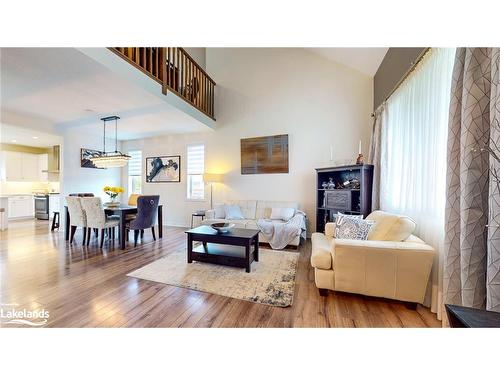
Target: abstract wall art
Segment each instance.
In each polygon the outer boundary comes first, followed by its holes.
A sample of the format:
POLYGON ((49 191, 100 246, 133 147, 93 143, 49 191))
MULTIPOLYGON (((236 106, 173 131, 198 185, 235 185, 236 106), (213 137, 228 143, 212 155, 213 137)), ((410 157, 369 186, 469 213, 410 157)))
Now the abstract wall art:
POLYGON ((241 174, 260 174, 283 173, 289 173, 288 142, 288 134, 280 135, 261 137, 241 139, 241 174))
POLYGON ((150 183, 171 182, 180 182, 180 155, 174 156, 168 156, 146 157, 146 182, 150 183))

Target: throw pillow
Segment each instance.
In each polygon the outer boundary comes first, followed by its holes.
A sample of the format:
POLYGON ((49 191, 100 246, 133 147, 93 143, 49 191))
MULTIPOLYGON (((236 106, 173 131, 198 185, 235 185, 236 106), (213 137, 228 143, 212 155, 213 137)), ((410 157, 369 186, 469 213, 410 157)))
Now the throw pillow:
POLYGON ((270 218, 272 220, 282 220, 286 222, 288 222, 295 214, 295 209, 293 208, 272 208, 270 218))
POLYGON ((333 217, 333 223, 336 223, 338 217, 341 216, 346 216, 355 219, 363 219, 363 215, 350 215, 339 212, 336 212, 338 213, 332 215, 333 217))
POLYGON ((335 238, 340 239, 366 240, 371 229, 375 222, 370 220, 365 220, 357 218, 352 218, 347 215, 339 215, 337 218, 335 230, 335 238))
POLYGON ((214 206, 214 211, 215 211, 214 215, 215 219, 223 219, 227 216, 226 215, 224 207, 224 204, 217 204, 215 205, 214 206))
POLYGON ((240 220, 244 219, 244 217, 239 206, 237 205, 224 205, 225 215, 225 219, 232 220, 240 220))

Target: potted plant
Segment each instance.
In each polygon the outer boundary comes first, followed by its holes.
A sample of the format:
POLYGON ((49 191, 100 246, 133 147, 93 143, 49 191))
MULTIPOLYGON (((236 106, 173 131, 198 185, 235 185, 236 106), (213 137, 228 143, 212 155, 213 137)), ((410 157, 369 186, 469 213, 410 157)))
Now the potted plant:
POLYGON ((105 205, 109 207, 117 206, 121 203, 117 200, 118 194, 124 192, 124 188, 120 187, 116 187, 106 186, 102 190, 110 197, 110 201, 106 202, 105 205))

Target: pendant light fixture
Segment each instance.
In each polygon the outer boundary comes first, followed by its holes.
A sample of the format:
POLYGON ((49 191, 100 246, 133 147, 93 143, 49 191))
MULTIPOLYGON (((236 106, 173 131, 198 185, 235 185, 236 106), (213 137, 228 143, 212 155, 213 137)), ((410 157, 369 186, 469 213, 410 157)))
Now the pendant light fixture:
POLYGON ((99 168, 105 168, 122 167, 126 165, 131 157, 128 155, 124 154, 117 150, 117 122, 120 117, 116 116, 110 116, 108 117, 100 118, 104 123, 103 150, 102 155, 90 158, 91 161, 99 168), (106 152, 106 122, 115 120, 115 152, 106 152))

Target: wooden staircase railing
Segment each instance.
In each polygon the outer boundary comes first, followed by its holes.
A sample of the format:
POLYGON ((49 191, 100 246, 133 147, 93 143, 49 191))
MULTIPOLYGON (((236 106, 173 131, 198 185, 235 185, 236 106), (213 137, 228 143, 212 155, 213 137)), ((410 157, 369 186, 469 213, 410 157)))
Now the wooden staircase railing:
POLYGON ((109 49, 124 59, 161 84, 163 93, 167 95, 167 91, 171 91, 195 107, 206 115, 215 120, 214 108, 215 86, 216 84, 208 75, 182 47, 111 47, 109 49))

